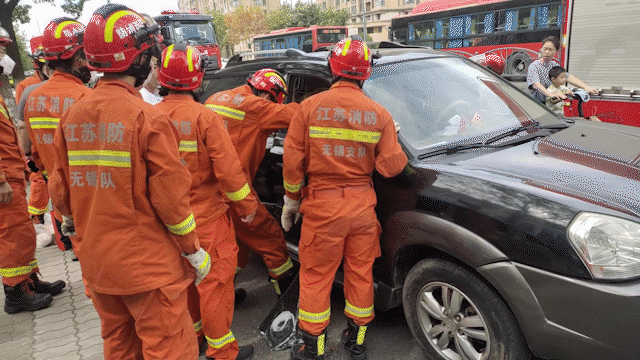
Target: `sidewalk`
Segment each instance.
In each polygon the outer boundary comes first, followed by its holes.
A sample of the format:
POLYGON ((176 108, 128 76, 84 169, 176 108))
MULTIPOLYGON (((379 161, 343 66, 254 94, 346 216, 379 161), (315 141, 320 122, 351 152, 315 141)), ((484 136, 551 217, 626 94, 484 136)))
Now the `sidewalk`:
MULTIPOLYGON (((54 296, 54 300, 48 308, 33 312, 26 311, 11 315, 0 311, 0 354, 3 359, 24 360, 28 359, 43 360, 94 360, 103 359, 103 343, 100 333, 100 321, 91 301, 84 293, 84 285, 82 281, 79 263, 73 261, 54 244, 35 251, 43 281, 64 280, 67 285, 61 294, 54 296)), ((4 306, 4 292, 0 292, 0 302, 4 306)))

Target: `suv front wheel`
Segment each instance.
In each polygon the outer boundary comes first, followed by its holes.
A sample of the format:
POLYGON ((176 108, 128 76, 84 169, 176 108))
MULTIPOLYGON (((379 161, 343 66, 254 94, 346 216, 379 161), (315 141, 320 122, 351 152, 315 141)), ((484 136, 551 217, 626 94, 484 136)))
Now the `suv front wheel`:
POLYGON ((425 259, 415 265, 410 271, 405 281, 403 291, 403 302, 406 319, 413 334, 429 358, 441 360, 491 360, 495 359, 520 360, 530 358, 526 344, 514 317, 502 299, 476 274, 464 267, 444 259, 425 259))

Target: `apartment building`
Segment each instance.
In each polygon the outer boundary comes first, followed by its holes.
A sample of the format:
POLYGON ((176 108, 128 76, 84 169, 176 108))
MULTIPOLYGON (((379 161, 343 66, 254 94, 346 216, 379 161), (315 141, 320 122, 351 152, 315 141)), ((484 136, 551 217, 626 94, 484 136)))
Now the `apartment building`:
POLYGON ((392 18, 400 14, 405 14, 410 12, 421 0, 315 0, 318 5, 323 7, 337 10, 341 9, 345 9, 350 15, 346 25, 349 27, 349 35, 363 34, 363 8, 365 11, 365 16, 367 29, 367 33, 373 41, 381 41, 389 39, 388 32, 392 18))
POLYGON ((232 12, 239 6, 250 7, 258 7, 267 13, 277 9, 281 6, 280 0, 178 0, 179 8, 184 10, 195 9, 204 14, 208 13, 213 10, 216 10, 224 14, 232 12))

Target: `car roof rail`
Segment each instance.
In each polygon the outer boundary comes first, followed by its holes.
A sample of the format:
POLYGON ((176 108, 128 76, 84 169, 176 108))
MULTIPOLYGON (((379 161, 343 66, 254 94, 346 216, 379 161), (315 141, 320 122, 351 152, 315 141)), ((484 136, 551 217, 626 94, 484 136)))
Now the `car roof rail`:
POLYGON ((310 54, 298 49, 292 48, 284 49, 263 50, 259 51, 245 52, 238 54, 232 56, 227 62, 226 67, 233 66, 248 60, 253 60, 259 58, 277 57, 282 58, 303 58, 318 59, 320 56, 310 54))
POLYGON ((425 46, 419 45, 407 45, 395 42, 387 41, 382 41, 378 44, 378 48, 415 48, 428 49, 432 49, 432 47, 425 46))

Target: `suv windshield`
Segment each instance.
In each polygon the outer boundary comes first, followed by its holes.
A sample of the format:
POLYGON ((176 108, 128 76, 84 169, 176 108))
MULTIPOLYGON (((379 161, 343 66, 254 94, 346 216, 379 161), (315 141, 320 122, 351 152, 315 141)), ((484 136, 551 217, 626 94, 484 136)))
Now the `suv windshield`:
POLYGON ((545 124, 562 122, 545 108, 526 95, 502 81, 490 72, 478 67, 469 65, 465 60, 457 58, 432 58, 386 64, 374 67, 371 77, 363 86, 364 92, 371 98, 384 106, 401 125, 403 137, 416 151, 456 143, 476 142, 491 138, 503 131, 530 124, 536 121, 545 124))
POLYGON ((212 44, 216 42, 215 36, 213 28, 209 22, 189 23, 181 22, 180 26, 174 28, 175 36, 175 42, 186 41, 190 45, 197 45, 212 44))

